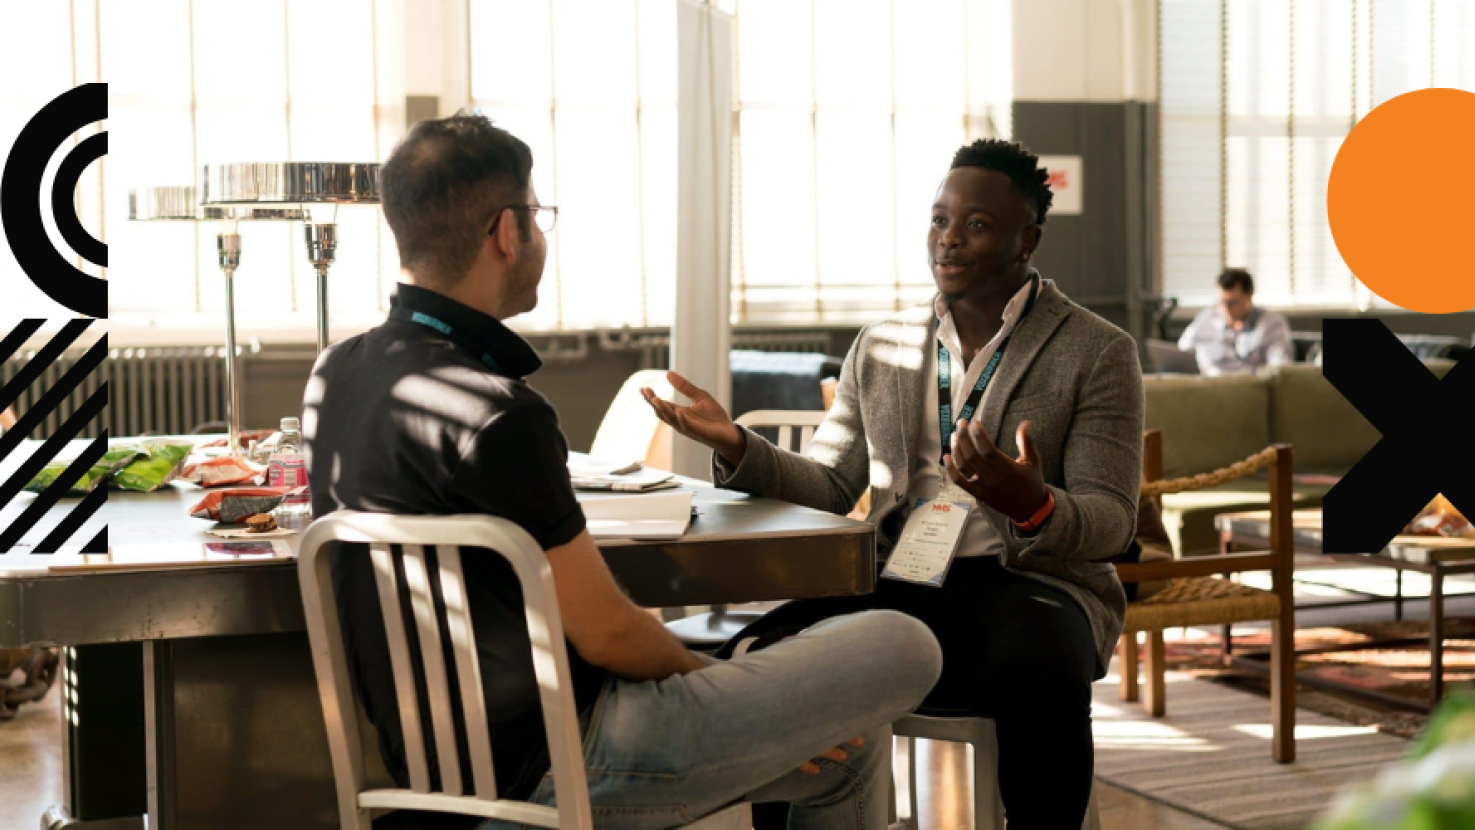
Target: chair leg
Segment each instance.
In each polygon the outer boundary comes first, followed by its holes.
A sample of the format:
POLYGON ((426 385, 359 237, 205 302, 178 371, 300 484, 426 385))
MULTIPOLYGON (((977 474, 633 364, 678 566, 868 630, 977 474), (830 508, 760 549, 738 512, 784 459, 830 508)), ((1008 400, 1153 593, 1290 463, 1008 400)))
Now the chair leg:
POLYGON ((998 752, 996 735, 991 731, 977 736, 977 742, 970 743, 973 749, 973 784, 974 830, 1005 830, 1005 813, 998 785, 998 752))
POLYGON ((1295 748, 1296 692, 1294 622, 1288 623, 1281 617, 1272 623, 1271 689, 1272 711, 1272 751, 1274 760, 1280 763, 1289 763, 1295 761, 1295 748))
POLYGON ((907 738, 909 748, 908 760, 909 804, 910 813, 903 825, 908 830, 920 830, 918 777, 917 773, 920 744, 916 739, 907 738))
POLYGON ((1139 654, 1138 633, 1129 631, 1122 635, 1119 662, 1119 699, 1124 702, 1136 702, 1139 698, 1139 654))
POLYGON ((1153 717, 1162 717, 1165 713, 1165 643, 1163 631, 1146 631, 1147 643, 1144 656, 1144 669, 1146 688, 1142 701, 1145 711, 1153 717))

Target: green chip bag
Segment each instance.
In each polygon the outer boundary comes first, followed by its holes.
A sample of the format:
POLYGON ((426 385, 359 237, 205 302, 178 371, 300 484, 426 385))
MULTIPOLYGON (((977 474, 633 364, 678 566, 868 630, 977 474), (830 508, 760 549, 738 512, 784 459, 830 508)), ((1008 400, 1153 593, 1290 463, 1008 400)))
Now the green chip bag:
POLYGON ((152 492, 161 488, 178 475, 193 448, 192 444, 161 442, 149 442, 145 444, 147 455, 130 462, 113 477, 112 484, 121 489, 142 492, 152 492))
MULTIPOLYGON (((148 454, 142 447, 130 444, 119 444, 111 447, 76 481, 68 491, 68 495, 84 495, 94 489, 118 471, 140 457, 144 457, 148 454)), ((62 476, 71 465, 71 460, 46 465, 23 489, 37 493, 43 492, 62 476)))

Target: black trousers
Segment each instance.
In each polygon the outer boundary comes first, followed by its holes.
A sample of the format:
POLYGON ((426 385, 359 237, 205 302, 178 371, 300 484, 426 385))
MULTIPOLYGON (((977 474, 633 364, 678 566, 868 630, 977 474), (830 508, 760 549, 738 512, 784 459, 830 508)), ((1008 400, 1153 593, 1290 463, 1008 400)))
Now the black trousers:
MULTIPOLYGON (((993 557, 956 559, 941 589, 881 578, 873 595, 788 602, 748 627, 717 653, 724 659, 747 637, 760 637, 758 644, 792 634, 825 618, 872 609, 890 609, 909 614, 926 623, 940 642, 945 660, 941 678, 918 712, 925 714, 983 716, 996 721, 999 750, 999 784, 1010 830, 1079 828, 1084 820, 1092 785, 1094 754, 1091 727, 1091 684, 1097 675, 1096 647, 1089 622, 1076 602, 1062 591, 1003 569, 993 557)), ((758 830, 781 827, 782 810, 760 809, 754 812, 758 830)))

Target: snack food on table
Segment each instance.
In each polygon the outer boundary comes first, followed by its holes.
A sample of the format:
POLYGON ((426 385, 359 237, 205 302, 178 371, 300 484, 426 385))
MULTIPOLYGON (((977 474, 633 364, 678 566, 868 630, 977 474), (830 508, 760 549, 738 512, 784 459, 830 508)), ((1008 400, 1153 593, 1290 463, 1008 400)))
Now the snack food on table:
POLYGON ((297 488, 277 487, 253 487, 212 491, 189 510, 191 516, 229 524, 236 524, 255 514, 268 513, 282 503, 288 496, 306 492, 306 487, 297 488))
MULTIPOLYGON (((115 473, 135 460, 147 454, 143 448, 134 444, 117 444, 109 448, 68 490, 68 495, 83 495, 105 482, 115 473)), ((36 493, 43 492, 64 474, 73 461, 59 461, 46 465, 23 489, 36 493)))
POLYGON ((177 475, 192 450, 193 444, 164 441, 150 441, 144 443, 146 456, 133 460, 114 475, 110 482, 121 489, 142 492, 152 492, 163 487, 177 475))
POLYGON ((277 528, 277 525, 273 517, 267 513, 261 513, 250 516, 246 520, 247 527, 249 532, 256 533, 268 532, 277 528))
POLYGON ((181 478, 206 488, 220 486, 262 483, 262 473, 242 459, 231 457, 222 457, 202 461, 185 465, 180 474, 181 478))

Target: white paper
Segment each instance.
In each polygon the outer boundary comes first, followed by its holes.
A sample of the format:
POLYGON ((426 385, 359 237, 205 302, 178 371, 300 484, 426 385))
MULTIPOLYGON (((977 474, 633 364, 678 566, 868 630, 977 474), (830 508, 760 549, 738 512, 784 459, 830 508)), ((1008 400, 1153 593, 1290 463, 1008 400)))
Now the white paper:
POLYGON ((588 529, 594 538, 677 539, 683 535, 690 523, 693 493, 689 491, 629 495, 577 494, 585 516, 588 529))
POLYGON ((918 500, 882 573, 886 577, 937 587, 941 586, 961 537, 971 506, 966 503, 955 503, 940 498, 930 501, 918 500))
POLYGON ((639 460, 627 461, 614 461, 596 458, 578 453, 570 453, 567 464, 571 478, 589 478, 625 475, 641 470, 643 466, 643 462, 639 460))
POLYGON ((679 486, 672 473, 647 468, 631 473, 622 475, 572 476, 571 481, 575 490, 626 492, 643 492, 679 486))

